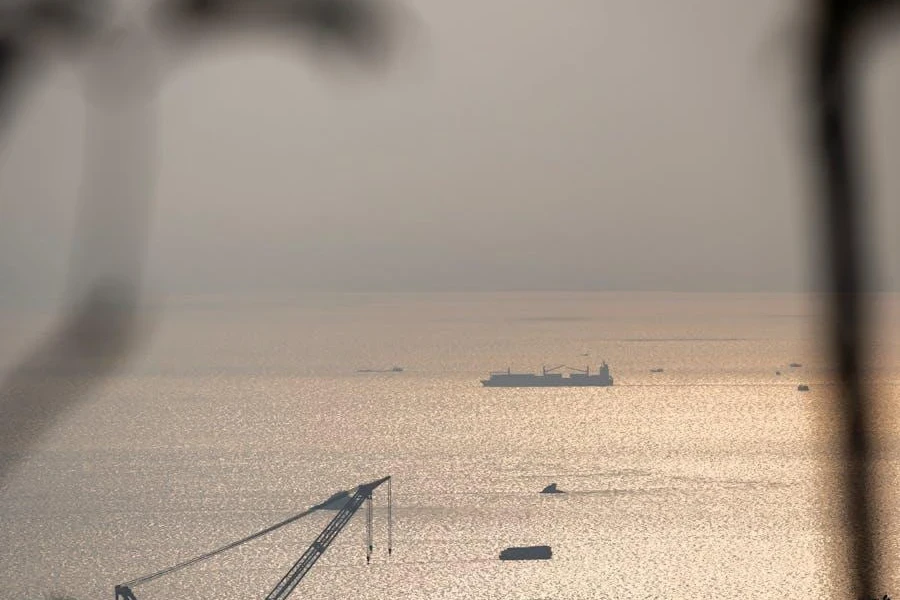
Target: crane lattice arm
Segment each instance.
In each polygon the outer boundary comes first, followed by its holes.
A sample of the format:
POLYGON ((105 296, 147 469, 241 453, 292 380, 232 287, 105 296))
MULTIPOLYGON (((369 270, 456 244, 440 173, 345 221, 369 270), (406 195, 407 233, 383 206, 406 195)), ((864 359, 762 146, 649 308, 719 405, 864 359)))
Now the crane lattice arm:
MULTIPOLYGON (((367 544, 366 559, 368 564, 373 549, 372 540, 372 506, 371 501, 373 491, 382 484, 389 481, 392 477, 388 476, 360 486, 301 557, 267 596, 265 600, 285 600, 350 520, 365 501, 369 501, 367 516, 367 544)), ((347 491, 333 496, 324 502, 274 525, 227 545, 154 573, 116 586, 114 591, 116 600, 137 600, 131 588, 169 574, 208 559, 281 528, 317 510, 325 508, 338 498, 348 497, 347 491)), ((388 487, 388 554, 391 555, 392 531, 391 487, 389 482, 388 487)))
MULTIPOLYGON (((267 596, 264 600, 286 600, 291 593, 353 516, 366 500, 371 498, 373 490, 390 479, 390 475, 381 479, 359 486, 354 494, 344 506, 267 596)), ((366 553, 371 552, 371 541, 366 553)))

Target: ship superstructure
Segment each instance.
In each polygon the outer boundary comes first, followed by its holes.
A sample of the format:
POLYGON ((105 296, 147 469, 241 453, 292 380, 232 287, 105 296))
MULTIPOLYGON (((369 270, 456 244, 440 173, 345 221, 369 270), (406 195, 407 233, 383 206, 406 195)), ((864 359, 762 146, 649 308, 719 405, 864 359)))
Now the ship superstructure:
POLYGON ((509 370, 490 373, 489 378, 481 381, 485 387, 603 387, 613 386, 613 378, 610 374, 608 365, 604 360, 595 373, 590 373, 590 366, 583 369, 574 368, 563 365, 551 368, 544 367, 541 374, 521 373, 514 373, 509 370), (566 374, 560 372, 561 369, 566 369, 570 372, 566 374))

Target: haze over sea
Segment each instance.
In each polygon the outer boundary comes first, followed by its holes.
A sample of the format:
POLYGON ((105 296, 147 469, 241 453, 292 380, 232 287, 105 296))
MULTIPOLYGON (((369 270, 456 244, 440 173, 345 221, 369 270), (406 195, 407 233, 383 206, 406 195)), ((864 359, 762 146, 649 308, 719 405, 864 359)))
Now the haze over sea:
MULTIPOLYGON (((209 297, 174 300, 162 310, 148 346, 51 429, 0 488, 0 597, 22 599, 58 594, 80 599, 111 598, 114 584, 144 575, 256 531, 343 490, 388 474, 394 477, 394 555, 386 557, 385 492, 376 493, 375 556, 365 565, 363 514, 357 515, 294 593, 298 597, 373 599, 693 598, 829 598, 840 583, 840 561, 832 549, 842 508, 832 479, 836 463, 828 368, 822 349, 822 305, 812 296, 769 294, 462 293, 458 294, 325 294, 237 301, 209 297), (617 381, 613 388, 498 389, 482 387, 478 380, 497 368, 533 372, 555 364, 594 368, 603 358, 617 381), (503 547, 549 543, 555 552, 551 561, 511 563, 496 560, 503 547), (537 492, 553 481, 569 494, 548 497, 537 492), (402 365, 403 373, 363 374, 356 370, 389 368, 402 365)), ((322 512, 210 561, 134 589, 139 599, 263 598, 335 513, 322 512)), ((881 297, 879 339, 871 359, 882 432, 896 431, 896 411, 890 408, 900 380, 897 297, 881 297)), ((10 369, 52 321, 49 312, 0 309, 0 368, 10 369)), ((883 495, 880 532, 889 555, 898 549, 897 504, 883 495)), ((897 444, 884 435, 879 444, 885 489, 898 489, 897 444)), ((900 578, 891 570, 885 591, 900 595, 900 578)))

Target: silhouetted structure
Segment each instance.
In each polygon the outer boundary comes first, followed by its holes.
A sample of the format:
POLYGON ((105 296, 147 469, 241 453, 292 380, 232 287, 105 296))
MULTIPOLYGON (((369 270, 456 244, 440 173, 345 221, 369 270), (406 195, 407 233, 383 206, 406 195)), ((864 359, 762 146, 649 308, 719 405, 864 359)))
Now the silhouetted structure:
POLYGON ((486 387, 607 387, 613 385, 613 379, 610 373, 608 364, 603 361, 596 374, 591 375, 589 366, 582 370, 562 365, 548 369, 543 367, 541 375, 532 374, 514 373, 510 370, 490 373, 489 378, 480 382, 486 387), (552 372, 566 367, 572 371, 568 376, 552 372))
POLYGON ((388 534, 387 551, 389 556, 392 552, 392 504, 391 477, 389 476, 358 486, 352 496, 347 492, 340 492, 331 496, 328 500, 287 519, 253 534, 214 550, 145 576, 115 586, 114 591, 116 600, 136 600, 131 588, 144 584, 209 559, 281 528, 324 507, 337 497, 347 498, 342 507, 323 530, 267 596, 265 600, 286 600, 289 596, 363 504, 367 503, 366 520, 366 564, 370 562, 373 548, 372 524, 373 520, 372 496, 375 489, 387 482, 388 520, 388 534))
POLYGON ((857 102, 858 53, 867 27, 876 18, 883 21, 887 9, 900 5, 896 0, 819 0, 816 4, 816 27, 811 38, 810 87, 809 104, 821 167, 822 199, 826 268, 831 294, 830 319, 830 342, 832 357, 837 366, 840 410, 846 426, 842 449, 845 459, 843 486, 848 518, 847 533, 852 564, 850 591, 854 597, 871 598, 880 575, 873 523, 872 432, 871 405, 861 375, 864 353, 868 351, 867 307, 863 299, 864 263, 860 216, 863 198, 860 190, 854 152, 859 141, 856 137, 860 120, 857 102))
MULTIPOLYGON (((861 376, 862 355, 867 346, 866 310, 860 295, 863 282, 859 211, 861 200, 853 156, 858 120, 854 57, 866 21, 883 17, 887 9, 897 7, 897 0, 818 0, 815 4, 817 23, 811 45, 809 105, 817 138, 821 166, 826 265, 832 295, 830 345, 838 371, 840 408, 846 425, 844 487, 847 505, 849 552, 853 559, 852 586, 855 597, 872 598, 879 571, 872 516, 871 409, 861 376)), ((86 386, 109 373, 132 349, 134 326, 135 273, 128 273, 126 279, 115 283, 130 299, 108 318, 109 300, 99 281, 86 281, 87 292, 71 300, 77 307, 42 347, 33 353, 0 386, 0 442, 11 446, 14 454, 25 453, 44 430, 85 393, 86 386), (44 380, 42 373, 80 369, 85 385, 72 390, 44 380), (86 356, 98 357, 86 368, 81 360, 86 356)), ((83 43, 99 30, 103 13, 98 2, 63 0, 38 0, 4 6, 0 14, 6 27, 0 36, 0 101, 7 117, 14 83, 25 77, 32 48, 28 45, 36 29, 49 26, 70 43, 83 43)), ((363 57, 374 56, 378 29, 370 5, 347 1, 297 0, 275 3, 286 10, 268 18, 270 25, 296 24, 298 30, 313 31, 342 42, 363 57)), ((265 21, 265 0, 183 0, 164 3, 167 22, 191 35, 252 20, 265 21)), ((88 240, 103 231, 88 222, 85 231, 88 240)), ((146 213, 139 210, 137 219, 146 223, 146 213)), ((1 479, 8 465, 0 465, 1 479)))
POLYGON ((552 558, 552 550, 550 546, 542 545, 541 546, 511 547, 504 549, 499 556, 499 560, 510 561, 533 560, 548 560, 552 558))

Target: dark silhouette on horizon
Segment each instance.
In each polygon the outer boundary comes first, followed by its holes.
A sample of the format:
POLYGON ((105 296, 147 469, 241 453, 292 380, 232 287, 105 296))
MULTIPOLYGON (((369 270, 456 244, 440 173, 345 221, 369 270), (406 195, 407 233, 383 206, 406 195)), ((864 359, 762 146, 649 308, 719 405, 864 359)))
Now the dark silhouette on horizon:
MULTIPOLYGON (((870 338, 867 307, 860 293, 867 289, 860 217, 865 204, 856 156, 861 117, 858 102, 859 54, 872 26, 900 4, 893 0, 819 0, 813 4, 817 25, 810 39, 808 104, 820 167, 822 225, 825 235, 823 272, 831 294, 829 345, 838 371, 840 409, 846 427, 843 489, 848 508, 847 553, 853 558, 851 584, 856 598, 872 598, 882 572, 873 516, 872 423, 870 396, 860 377, 870 338)), ((126 167, 126 175, 113 180, 109 165, 92 163, 91 140, 122 133, 106 128, 90 132, 82 205, 85 216, 73 254, 72 287, 68 310, 57 330, 0 384, 0 447, 5 458, 0 466, 0 482, 18 458, 27 454, 43 434, 90 391, 90 386, 112 372, 134 349, 141 326, 138 311, 143 251, 150 208, 150 193, 143 180, 152 170, 154 115, 136 109, 136 135, 128 131, 128 144, 116 146, 116 160, 126 167), (121 252, 120 270, 96 272, 93 253, 79 254, 105 240, 114 244, 106 250, 121 252), (124 223, 133 235, 107 240, 111 227, 124 223), (77 370, 78 385, 61 384, 60 375, 77 370)), ((288 31, 350 50, 357 58, 379 58, 386 35, 376 21, 377 5, 346 1, 313 0, 288 2, 194 0, 166 3, 165 18, 182 27, 187 37, 242 28, 245 23, 271 31, 288 31)), ((8 27, 0 40, 0 102, 7 127, 16 94, 31 75, 32 38, 37 28, 50 28, 65 45, 87 50, 102 30, 104 10, 98 2, 47 0, 3 8, 0 17, 8 27)), ((117 73, 115 78, 101 68, 88 91, 98 101, 123 102, 131 106, 140 95, 123 99, 122 76, 136 73, 117 73)), ((138 84, 153 86, 152 65, 138 84)))

